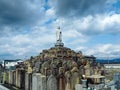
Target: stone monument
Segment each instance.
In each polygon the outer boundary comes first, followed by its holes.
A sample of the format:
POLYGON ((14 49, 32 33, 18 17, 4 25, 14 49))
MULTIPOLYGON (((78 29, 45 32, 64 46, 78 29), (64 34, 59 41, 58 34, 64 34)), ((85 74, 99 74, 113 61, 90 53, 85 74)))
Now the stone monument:
POLYGON ((47 90, 57 90, 57 81, 53 74, 52 74, 48 77, 47 84, 47 90))
POLYGON ((32 90, 46 90, 46 77, 45 76, 40 74, 41 73, 34 73, 32 77, 32 90))

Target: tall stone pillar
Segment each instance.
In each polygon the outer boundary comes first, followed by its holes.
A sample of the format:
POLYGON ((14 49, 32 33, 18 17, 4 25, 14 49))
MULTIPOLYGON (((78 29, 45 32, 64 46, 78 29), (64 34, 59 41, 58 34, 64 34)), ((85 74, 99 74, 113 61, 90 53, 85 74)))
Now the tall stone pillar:
POLYGON ((17 87, 21 88, 21 84, 20 86, 21 82, 21 78, 22 80, 21 76, 21 72, 22 71, 18 70, 18 74, 17 81, 18 79, 17 83, 17 87))
POLYGON ((15 86, 20 88, 24 90, 25 88, 25 70, 21 69, 17 69, 13 72, 14 76, 13 74, 14 80, 15 81, 13 81, 15 86))
POLYGON ((16 85, 16 74, 14 69, 13 74, 13 85, 16 85))
POLYGON ((29 73, 25 73, 25 90, 29 90, 29 73))
POLYGON ((25 90, 32 90, 32 73, 25 73, 25 90))
POLYGON ((32 90, 32 73, 30 73, 29 76, 29 90, 32 90))
POLYGON ((13 84, 13 75, 12 71, 9 71, 9 84, 13 84))
POLYGON ((57 80, 57 85, 58 83, 57 88, 59 90, 65 90, 66 82, 66 80, 64 74, 64 69, 65 68, 61 67, 59 69, 59 74, 57 80))
POLYGON ((18 69, 16 69, 15 72, 16 75, 15 86, 18 87, 18 69))
POLYGON ((6 72, 4 72, 3 75, 3 83, 6 83, 6 72))
POLYGON ((24 90, 25 90, 25 70, 20 70, 20 88, 24 90))

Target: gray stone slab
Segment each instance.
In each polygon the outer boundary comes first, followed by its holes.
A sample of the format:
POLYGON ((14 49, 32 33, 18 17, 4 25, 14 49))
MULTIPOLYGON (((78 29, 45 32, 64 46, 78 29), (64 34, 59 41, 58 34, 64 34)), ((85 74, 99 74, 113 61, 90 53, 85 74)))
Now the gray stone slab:
POLYGON ((39 73, 34 73, 32 76, 32 90, 46 90, 46 77, 43 75, 39 73))
POLYGON ((80 84, 76 84, 75 86, 75 90, 83 90, 82 85, 80 84))
POLYGON ((25 90, 29 90, 29 73, 25 73, 25 90))
POLYGON ((50 75, 47 81, 47 90, 57 90, 57 82, 56 78, 52 75, 50 75))
POLYGON ((12 83, 13 81, 13 75, 12 71, 9 71, 9 84, 14 84, 12 83))
POLYGON ((16 70, 16 86, 20 88, 21 88, 21 81, 22 77, 21 79, 21 72, 20 74, 21 71, 20 70, 16 70))

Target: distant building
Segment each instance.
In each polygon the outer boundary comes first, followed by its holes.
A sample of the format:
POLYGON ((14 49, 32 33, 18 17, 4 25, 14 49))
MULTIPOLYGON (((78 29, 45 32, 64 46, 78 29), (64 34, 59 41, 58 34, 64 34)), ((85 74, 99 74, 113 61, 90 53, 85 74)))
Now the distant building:
POLYGON ((5 69, 13 70, 15 65, 17 65, 22 62, 24 62, 19 59, 17 60, 4 60, 4 65, 2 65, 6 68, 5 69))

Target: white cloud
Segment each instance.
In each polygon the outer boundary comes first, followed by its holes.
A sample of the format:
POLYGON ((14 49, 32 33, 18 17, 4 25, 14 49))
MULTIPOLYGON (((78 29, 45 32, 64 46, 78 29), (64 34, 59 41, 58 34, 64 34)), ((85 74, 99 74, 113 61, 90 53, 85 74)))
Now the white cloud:
MULTIPOLYGON (((56 12, 54 7, 54 3, 51 2, 51 0, 48 1, 49 8, 45 10, 45 2, 41 0, 40 0, 41 4, 37 3, 37 1, 33 3, 35 4, 29 3, 31 4, 27 3, 31 8, 28 10, 32 10, 39 11, 40 16, 39 16, 36 11, 35 14, 37 14, 37 16, 38 17, 34 17, 36 21, 36 24, 32 25, 32 27, 27 26, 16 27, 18 26, 11 26, 5 25, 2 29, 1 28, 2 32, 0 32, 1 37, 0 38, 0 54, 4 54, 9 53, 13 55, 13 56, 17 56, 17 55, 21 57, 27 56, 36 55, 41 51, 44 49, 49 48, 54 45, 56 39, 55 38, 56 27, 61 26, 61 29, 63 33, 63 41, 65 44, 65 46, 70 47, 78 51, 79 50, 83 51, 84 54, 89 55, 94 55, 98 57, 104 57, 108 56, 117 57, 119 56, 120 52, 119 44, 113 45, 113 43, 107 44, 108 43, 103 44, 100 42, 98 42, 102 44, 94 43, 92 46, 89 46, 91 39, 95 39, 90 37, 101 34, 107 34, 105 35, 111 34, 115 34, 119 35, 120 33, 120 22, 119 17, 120 19, 120 14, 116 14, 114 11, 107 13, 101 14, 97 14, 93 16, 92 15, 88 15, 83 17, 73 16, 72 18, 58 17, 56 16, 56 12)), ((114 0, 109 0, 113 3, 116 3, 112 1, 114 0)), ((29 21, 28 17, 25 17, 28 19, 25 19, 29 21)), ((30 19, 33 17, 29 17, 30 19)))
POLYGON ((13 42, 17 45, 26 44, 24 43, 29 43, 31 41, 29 37, 27 35, 23 35, 22 34, 14 36, 11 40, 13 42))
MULTIPOLYGON (((56 27, 60 25, 63 33, 63 41, 65 44, 65 46, 70 47, 78 51, 79 50, 83 51, 83 54, 90 55, 94 55, 98 57, 104 57, 108 56, 113 57, 118 57, 119 51, 120 50, 119 45, 108 44, 102 45, 104 44, 98 45, 94 45, 91 47, 87 45, 86 45, 89 40, 91 40, 91 36, 94 35, 106 33, 107 34, 111 33, 112 34, 119 34, 120 22, 119 20, 120 16, 119 14, 116 14, 112 15, 107 15, 101 16, 99 15, 95 18, 92 16, 85 17, 81 19, 79 19, 75 18, 74 20, 61 18, 57 19, 55 20, 57 21, 53 21, 52 24, 46 26, 44 25, 37 25, 31 28, 28 32, 29 33, 15 33, 15 35, 12 34, 15 32, 10 32, 11 28, 7 27, 3 30, 6 30, 8 35, 8 37, 1 37, 0 42, 1 42, 0 47, 0 53, 9 53, 15 56, 26 56, 37 55, 41 51, 44 49, 49 48, 54 45, 56 39, 55 38, 55 32, 56 27), (84 44, 86 46, 81 46, 84 44)), ((50 18, 49 15, 54 15, 54 10, 53 12, 50 8, 46 13, 47 16, 48 14, 48 18, 50 18)), ((93 37, 92 39, 94 39, 93 37)))
POLYGON ((108 58, 106 57, 111 58, 115 58, 120 57, 120 44, 115 45, 111 44, 102 44, 98 45, 94 45, 96 46, 90 48, 86 47, 78 47, 77 50, 82 50, 83 52, 83 54, 88 55, 94 55, 95 57, 104 58, 108 58))
POLYGON ((53 8, 51 8, 46 11, 46 15, 49 17, 51 17, 55 16, 55 12, 53 8))
POLYGON ((5 54, 10 54, 12 58, 13 57, 17 57, 24 58, 25 56, 29 56, 29 57, 33 55, 34 57, 34 55, 38 55, 43 49, 50 48, 50 46, 54 46, 55 40, 55 34, 54 36, 55 31, 53 34, 53 31, 49 31, 51 30, 45 27, 36 27, 38 26, 32 28, 34 29, 25 34, 21 33, 19 33, 15 35, 11 35, 8 37, 2 37, 0 40, 1 44, 0 42, 0 55, 5 54))
POLYGON ((117 32, 120 32, 120 22, 119 17, 120 19, 120 14, 111 14, 113 15, 107 14, 102 15, 104 14, 101 15, 97 15, 94 17, 89 15, 89 16, 81 18, 82 19, 77 18, 71 19, 72 18, 67 19, 63 19, 63 18, 56 20, 56 23, 58 23, 62 26, 63 26, 65 30, 69 30, 68 31, 72 29, 73 30, 75 30, 80 31, 78 32, 87 36, 102 34, 104 33, 105 35, 105 33, 108 34, 120 34, 117 32))

